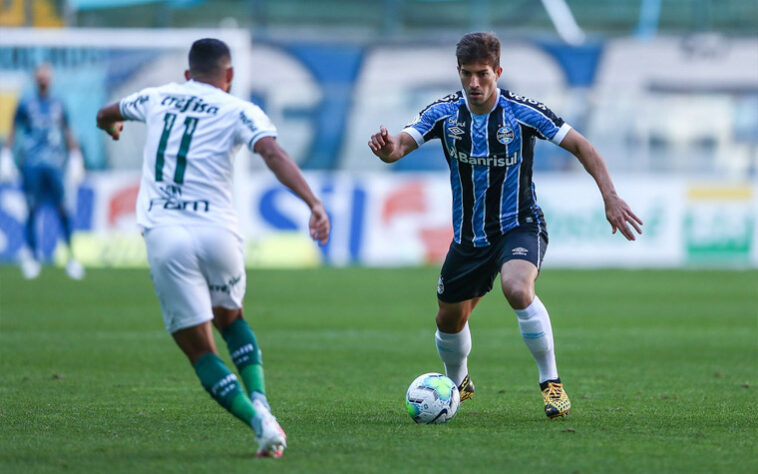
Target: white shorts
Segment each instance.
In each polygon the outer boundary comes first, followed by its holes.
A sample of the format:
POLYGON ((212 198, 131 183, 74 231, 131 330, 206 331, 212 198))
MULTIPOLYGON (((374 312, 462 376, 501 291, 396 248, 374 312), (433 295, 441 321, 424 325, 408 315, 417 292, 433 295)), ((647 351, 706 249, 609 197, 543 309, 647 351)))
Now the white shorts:
POLYGON ((232 232, 222 228, 210 226, 172 226, 153 227, 144 232, 151 277, 161 306, 165 326, 169 333, 201 324, 213 319, 212 307, 223 307, 229 309, 241 309, 246 286, 246 279, 242 241, 232 232))

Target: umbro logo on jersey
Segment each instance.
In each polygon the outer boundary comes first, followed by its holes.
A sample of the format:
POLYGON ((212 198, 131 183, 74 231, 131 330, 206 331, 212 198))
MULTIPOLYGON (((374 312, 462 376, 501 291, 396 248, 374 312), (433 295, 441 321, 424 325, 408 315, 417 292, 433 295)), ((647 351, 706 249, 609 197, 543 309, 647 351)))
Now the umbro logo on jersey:
POLYGON ((465 132, 463 129, 457 126, 452 127, 448 128, 448 137, 454 140, 458 140, 462 138, 462 136, 465 132))
POLYGON ((512 250, 512 255, 517 256, 526 256, 528 253, 528 249, 527 249, 523 247, 517 247, 513 249, 512 250))

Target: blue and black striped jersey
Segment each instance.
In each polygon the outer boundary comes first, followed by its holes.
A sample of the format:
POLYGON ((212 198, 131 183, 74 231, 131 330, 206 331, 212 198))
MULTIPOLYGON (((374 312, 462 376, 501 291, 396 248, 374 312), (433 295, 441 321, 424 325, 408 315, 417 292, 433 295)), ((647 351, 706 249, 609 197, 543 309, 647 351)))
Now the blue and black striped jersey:
POLYGON ((469 111, 464 93, 460 91, 442 98, 427 106, 403 131, 413 137, 419 146, 434 138, 440 139, 449 165, 453 199, 453 224, 455 241, 477 247, 489 246, 493 239, 524 223, 536 223, 544 228, 544 216, 536 201, 535 187, 532 181, 533 153, 536 138, 549 140, 558 145, 572 128, 540 102, 520 96, 506 90, 500 90, 498 101, 488 115, 474 115, 469 111))

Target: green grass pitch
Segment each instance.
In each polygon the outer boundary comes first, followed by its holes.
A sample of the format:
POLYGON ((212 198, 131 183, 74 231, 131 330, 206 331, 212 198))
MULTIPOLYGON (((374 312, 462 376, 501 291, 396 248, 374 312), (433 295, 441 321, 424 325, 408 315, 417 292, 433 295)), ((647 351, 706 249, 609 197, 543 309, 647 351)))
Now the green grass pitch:
MULTIPOLYGON (((46 268, 38 281, 23 281, 17 268, 0 266, 0 472, 377 472, 549 472, 553 473, 658 472, 758 472, 758 271, 574 271, 545 269, 538 282, 538 292, 552 315, 560 372, 574 407, 566 419, 549 420, 543 415, 535 365, 519 334, 516 320, 499 291, 488 294, 472 317, 473 350, 468 364, 478 392, 448 425, 415 425, 404 410, 404 392, 413 378, 424 372, 442 370, 433 342, 437 268, 395 269, 322 269, 302 271, 249 270, 245 311, 263 349, 270 401, 289 437, 290 446, 281 460, 256 460, 252 431, 219 408, 201 388, 193 371, 165 331, 147 270, 91 270, 83 282, 68 281, 61 270, 46 268)), ((229 361, 221 338, 217 338, 224 360, 229 361)))

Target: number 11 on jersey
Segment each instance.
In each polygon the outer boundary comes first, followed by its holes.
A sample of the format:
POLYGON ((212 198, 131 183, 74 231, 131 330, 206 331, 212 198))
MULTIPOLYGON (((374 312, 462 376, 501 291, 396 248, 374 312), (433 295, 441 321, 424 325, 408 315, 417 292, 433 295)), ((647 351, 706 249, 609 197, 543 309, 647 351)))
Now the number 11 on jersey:
MULTIPOLYGON (((186 159, 193 136, 197 126, 198 118, 194 117, 187 117, 184 122, 185 129, 184 130, 177 155, 177 161, 174 176, 174 182, 178 184, 182 184, 186 167, 186 159)), ((176 114, 170 113, 164 114, 164 127, 160 139, 156 157, 155 177, 156 181, 163 181, 163 169, 165 161, 165 151, 169 136, 176 119, 176 114)))

